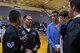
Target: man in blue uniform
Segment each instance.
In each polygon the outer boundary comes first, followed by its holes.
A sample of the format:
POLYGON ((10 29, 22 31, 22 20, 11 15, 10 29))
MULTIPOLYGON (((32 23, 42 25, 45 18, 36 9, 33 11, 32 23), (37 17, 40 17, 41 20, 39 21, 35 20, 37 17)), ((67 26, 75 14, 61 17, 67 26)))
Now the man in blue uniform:
POLYGON ((20 53, 21 42, 19 37, 17 29, 20 23, 21 15, 18 11, 14 10, 11 10, 9 14, 9 17, 10 25, 8 25, 8 26, 3 37, 3 53, 20 53))
POLYGON ((23 17, 23 23, 24 21, 23 26, 22 25, 19 29, 19 34, 21 35, 21 39, 23 43, 23 46, 25 50, 29 49, 30 50, 34 53, 37 53, 37 49, 41 48, 40 47, 40 39, 37 31, 36 31, 32 28, 31 27, 32 23, 32 19, 31 16, 27 16, 29 15, 23 17))

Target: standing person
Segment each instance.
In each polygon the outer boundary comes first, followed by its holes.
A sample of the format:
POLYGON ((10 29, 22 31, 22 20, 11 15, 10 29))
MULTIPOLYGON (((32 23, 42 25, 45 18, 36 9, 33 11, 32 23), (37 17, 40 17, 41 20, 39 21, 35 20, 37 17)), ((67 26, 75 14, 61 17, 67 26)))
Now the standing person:
POLYGON ((60 32, 62 36, 62 40, 63 39, 66 32, 67 25, 70 19, 69 14, 69 12, 67 11, 63 11, 59 13, 59 17, 62 23, 61 27, 61 31, 60 32))
POLYGON ((2 31, 1 29, 2 38, 6 30, 7 26, 8 25, 3 24, 2 27, 2 31))
MULTIPOLYGON (((23 46, 25 50, 28 50, 32 51, 33 53, 37 53, 37 51, 40 47, 40 39, 37 31, 35 31, 32 27, 31 29, 32 21, 32 17, 27 15, 28 16, 24 16, 23 19, 23 27, 22 25, 19 29, 19 32, 22 38, 23 46)), ((27 51, 25 52, 28 53, 27 51)))
POLYGON ((1 43, 2 41, 2 39, 7 27, 7 25, 3 24, 1 27, 0 33, 1 37, 0 36, 1 39, 1 43))
POLYGON ((63 42, 64 36, 66 32, 67 25, 70 19, 69 16, 69 12, 67 11, 62 11, 59 13, 59 17, 62 23, 60 33, 61 34, 60 39, 60 43, 61 49, 60 53, 63 53, 63 42))
POLYGON ((59 53, 60 51, 60 24, 58 18, 58 13, 59 12, 55 11, 51 13, 54 13, 52 14, 52 18, 53 22, 52 23, 48 25, 47 30, 46 32, 49 45, 49 53, 59 53))
POLYGON ((9 14, 9 18, 10 24, 7 28, 3 37, 3 44, 2 42, 3 46, 3 53, 20 53, 20 47, 21 43, 20 42, 20 38, 19 38, 17 29, 20 23, 21 15, 17 10, 11 10, 9 14))
POLYGON ((69 16, 74 19, 68 24, 66 32, 64 39, 64 40, 63 44, 64 42, 63 47, 63 53, 80 53, 80 0, 69 0, 69 16))

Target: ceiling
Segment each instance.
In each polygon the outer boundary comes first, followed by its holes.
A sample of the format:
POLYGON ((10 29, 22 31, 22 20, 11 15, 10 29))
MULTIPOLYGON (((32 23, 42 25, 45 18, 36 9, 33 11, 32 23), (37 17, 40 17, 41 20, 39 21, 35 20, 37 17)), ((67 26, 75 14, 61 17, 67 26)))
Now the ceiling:
POLYGON ((67 7, 68 1, 69 0, 0 0, 0 2, 4 2, 9 3, 20 5, 26 6, 30 6, 34 7, 47 9, 54 10, 59 10, 64 8, 67 7))

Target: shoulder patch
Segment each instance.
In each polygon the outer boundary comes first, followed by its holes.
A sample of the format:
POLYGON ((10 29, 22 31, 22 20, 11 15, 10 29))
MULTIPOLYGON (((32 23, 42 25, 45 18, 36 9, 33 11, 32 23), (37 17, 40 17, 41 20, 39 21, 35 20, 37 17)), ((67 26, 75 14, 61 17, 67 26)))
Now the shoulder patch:
POLYGON ((13 48, 14 44, 14 42, 8 43, 10 42, 5 43, 7 44, 7 47, 12 48, 13 48))
POLYGON ((27 33, 24 31, 21 32, 23 36, 24 35, 27 33))
POLYGON ((34 35, 36 35, 36 33, 34 32, 31 33, 34 35))

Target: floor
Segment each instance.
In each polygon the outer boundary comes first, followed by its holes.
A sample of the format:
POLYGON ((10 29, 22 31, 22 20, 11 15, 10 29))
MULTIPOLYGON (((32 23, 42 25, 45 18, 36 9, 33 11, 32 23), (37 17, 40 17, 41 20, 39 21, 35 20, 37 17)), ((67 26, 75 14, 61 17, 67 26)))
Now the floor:
MULTIPOLYGON (((47 53, 47 42, 46 35, 44 33, 40 33, 39 36, 40 36, 41 46, 39 50, 38 49, 38 53, 47 53)), ((2 53, 2 44, 0 42, 0 53, 2 53)))
POLYGON ((2 53, 2 44, 0 42, 0 53, 2 53))

